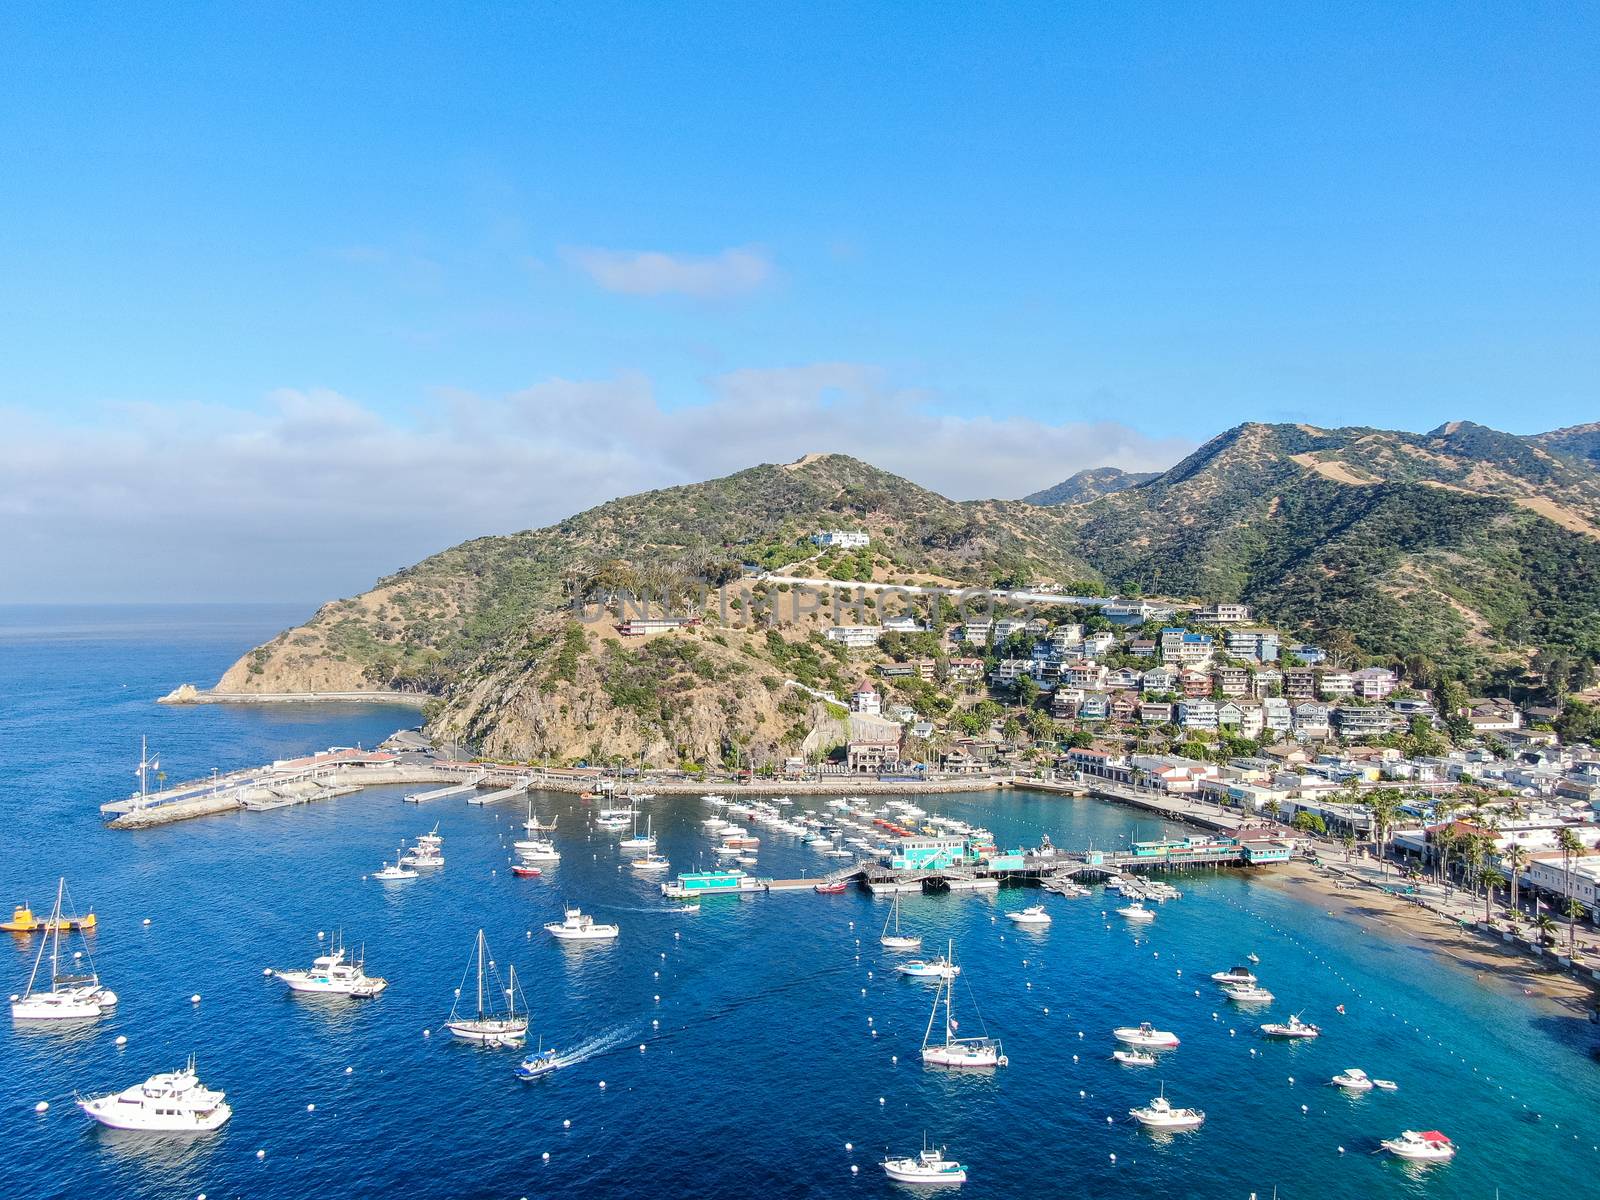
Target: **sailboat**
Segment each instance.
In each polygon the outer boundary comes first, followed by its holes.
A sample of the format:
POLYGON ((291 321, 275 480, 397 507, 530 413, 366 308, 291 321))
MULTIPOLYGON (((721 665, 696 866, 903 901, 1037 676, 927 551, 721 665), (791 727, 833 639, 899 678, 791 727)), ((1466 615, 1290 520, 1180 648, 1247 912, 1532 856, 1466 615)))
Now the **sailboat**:
MULTIPOLYGON (((1008 1060, 999 1041, 985 1036, 962 1038, 957 1036, 958 1024, 953 1016, 952 1003, 955 978, 951 975, 940 979, 921 1050, 922 1061, 927 1065, 961 1068, 989 1068, 1008 1065, 1008 1060), (941 1003, 945 1012, 943 1043, 932 1041, 932 1032, 941 1003)), ((953 963, 953 940, 949 946, 947 958, 953 963)))
POLYGON ((94 1019, 112 1010, 118 1002, 115 993, 100 984, 87 948, 73 955, 75 963, 80 953, 88 964, 88 973, 76 970, 64 974, 61 968, 61 935, 67 925, 62 916, 65 882, 63 877, 58 882, 58 892, 48 927, 48 937, 42 939, 25 992, 12 999, 11 1010, 14 1021, 94 1019), (50 962, 50 986, 36 990, 47 948, 50 962))
POLYGON ((885 948, 892 950, 914 950, 920 948, 922 941, 920 936, 902 935, 900 928, 900 895, 897 891, 893 897, 891 911, 886 920, 879 943, 885 948), (892 923, 894 933, 889 932, 892 923))
POLYGON ((514 966, 509 971, 509 985, 502 989, 498 972, 488 952, 484 933, 481 928, 477 934, 474 952, 462 980, 463 987, 469 975, 476 976, 476 1007, 471 1016, 460 1014, 462 987, 457 987, 455 1000, 446 1027, 455 1037, 491 1046, 513 1045, 522 1041, 526 1034, 529 1022, 525 1000, 519 1012, 517 1003, 519 995, 514 966), (485 991, 486 971, 492 986, 485 991), (503 1006, 496 998, 497 992, 504 997, 503 1006))
POLYGON ((641 836, 637 829, 637 808, 633 814, 633 832, 631 836, 622 840, 617 844, 622 851, 636 850, 653 851, 656 847, 656 840, 653 835, 653 817, 647 816, 647 829, 645 834, 641 836))
POLYGON ((530 798, 528 805, 528 814, 527 819, 524 823, 524 829, 530 833, 554 832, 559 817, 553 818, 549 824, 542 824, 534 814, 533 802, 530 798))

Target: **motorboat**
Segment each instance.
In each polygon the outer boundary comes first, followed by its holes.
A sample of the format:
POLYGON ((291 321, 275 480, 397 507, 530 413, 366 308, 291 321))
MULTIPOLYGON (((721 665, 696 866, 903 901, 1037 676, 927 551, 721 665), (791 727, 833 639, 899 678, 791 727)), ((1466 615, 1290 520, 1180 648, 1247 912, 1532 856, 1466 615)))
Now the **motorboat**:
POLYGON ((1347 1091, 1356 1092, 1366 1092, 1372 1090, 1375 1086, 1374 1081, 1370 1079, 1363 1070, 1351 1067, 1332 1077, 1331 1084, 1347 1091))
POLYGON ((398 861, 392 865, 386 861, 378 871, 373 872, 371 877, 378 880, 387 881, 412 880, 419 878, 420 873, 412 868, 402 865, 398 861))
POLYGON ((954 966, 952 941, 944 961, 952 966, 951 973, 941 976, 920 1052, 924 1065, 954 1068, 991 1068, 1008 1065, 1008 1060, 999 1041, 982 1034, 975 1037, 958 1037, 958 1024, 953 1016, 953 995, 955 974, 960 969, 954 966), (942 1004, 945 1014, 943 1042, 932 1040, 932 1032, 942 1004))
POLYGON ((537 878, 543 873, 539 867, 518 862, 511 865, 510 869, 513 875, 520 878, 537 878))
POLYGON ((964 1183, 967 1178, 966 1165, 943 1157, 943 1147, 931 1150, 925 1146, 919 1154, 902 1158, 886 1158, 881 1163, 888 1178, 902 1183, 940 1185, 952 1185, 964 1183))
POLYGON ((1212 973, 1210 977, 1214 982, 1221 984, 1239 984, 1252 985, 1258 982, 1256 975, 1245 966, 1236 966, 1226 970, 1212 973))
POLYGON ((1145 1106, 1131 1109, 1128 1115, 1147 1128, 1159 1130, 1182 1130, 1198 1128, 1205 1120, 1205 1113, 1197 1108, 1175 1108, 1164 1097, 1164 1089, 1145 1106))
POLYGON ((1112 1055, 1114 1060, 1124 1065, 1143 1066, 1156 1065, 1159 1061, 1156 1055, 1146 1050, 1117 1048, 1112 1055))
POLYGON ((1048 925, 1052 922, 1052 918, 1042 905, 1034 905, 1022 909, 1007 912, 1006 916, 1016 924, 1026 926, 1041 926, 1048 925))
POLYGON ((69 919, 62 917, 65 883, 63 878, 58 881, 58 891, 52 915, 45 924, 49 934, 40 943, 28 982, 22 994, 11 997, 11 1015, 15 1021, 69 1021, 94 1019, 112 1011, 118 1003, 117 995, 100 983, 87 947, 80 951, 73 951, 69 969, 62 970, 61 934, 72 929, 69 919), (49 985, 43 987, 41 977, 47 952, 49 959, 49 985))
POLYGON ((897 965, 896 970, 901 975, 914 978, 932 978, 942 980, 952 979, 961 972, 961 967, 941 956, 930 960, 913 960, 897 965))
POLYGON ((1128 920, 1143 923, 1154 922, 1156 915, 1154 911, 1146 908, 1142 900, 1133 902, 1128 905, 1117 909, 1117 913, 1128 920))
POLYGON ((583 913, 578 907, 564 908, 564 921, 547 923, 543 928, 556 938, 565 941, 589 941, 610 940, 618 937, 620 930, 618 924, 597 924, 591 916, 583 913))
POLYGON ((1319 1026, 1301 1021, 1298 1014, 1292 1014, 1286 1022, 1263 1023, 1259 1028, 1268 1037, 1285 1039, 1308 1040, 1320 1036, 1321 1032, 1319 1026))
POLYGON ((1372 1081, 1374 1087, 1379 1090, 1392 1092, 1398 1090, 1398 1085, 1395 1081, 1383 1079, 1378 1079, 1374 1078, 1372 1081))
POLYGON ((1259 965, 1260 959, 1256 953, 1252 952, 1246 956, 1247 961, 1252 965, 1259 965))
POLYGON ((144 1082, 117 1092, 76 1100, 78 1106, 87 1116, 112 1129, 156 1133, 202 1133, 214 1131, 228 1121, 232 1114, 224 1093, 204 1087, 197 1078, 193 1057, 180 1070, 153 1075, 144 1082))
POLYGON ((473 952, 456 995, 446 1027, 454 1037, 488 1046, 505 1046, 520 1043, 525 1037, 529 1022, 525 1000, 518 1009, 519 994, 514 967, 510 969, 508 982, 503 986, 496 966, 488 951, 484 931, 479 929, 473 952), (462 1009, 462 994, 468 979, 476 975, 475 1007, 467 1012, 462 1009))
POLYGON ((847 889, 847 883, 843 880, 834 880, 836 881, 820 882, 814 885, 813 890, 820 894, 843 894, 847 889))
POLYGON ((437 845, 420 840, 414 847, 399 858, 398 865, 414 869, 435 869, 444 867, 445 860, 437 845))
POLYGON ((907 951, 919 949, 923 941, 920 935, 903 935, 900 926, 900 916, 901 908, 900 895, 897 891, 893 896, 891 908, 880 936, 880 946, 893 951, 907 951), (889 932, 892 924, 893 933, 889 932))
POLYGON ((1395 1137, 1382 1140, 1380 1145, 1396 1157, 1413 1161, 1447 1161, 1454 1157, 1457 1148, 1446 1135, 1436 1130, 1423 1132, 1405 1130, 1395 1137))
POLYGON ((524 862, 557 862, 561 857, 553 842, 546 839, 525 839, 513 841, 513 849, 524 862))
POLYGON ((1270 1003, 1275 999, 1274 994, 1266 989, 1254 984, 1241 984, 1237 985, 1224 985, 1222 991, 1225 998, 1238 1003, 1270 1003))
POLYGON ((540 1050, 522 1061, 516 1069, 517 1078, 524 1080, 532 1080, 553 1072, 566 1065, 555 1050, 543 1050, 541 1045, 540 1050))
POLYGON ((1119 1027, 1112 1031, 1115 1038, 1126 1045, 1150 1049, 1168 1049, 1177 1047, 1180 1043, 1178 1036, 1172 1032, 1155 1029, 1150 1022, 1141 1022, 1137 1027, 1119 1027))
POLYGON ((388 982, 380 977, 368 977, 364 971, 364 959, 350 960, 341 942, 336 941, 328 953, 316 956, 309 970, 273 970, 272 975, 281 980, 294 992, 369 998, 376 996, 386 988, 388 982))

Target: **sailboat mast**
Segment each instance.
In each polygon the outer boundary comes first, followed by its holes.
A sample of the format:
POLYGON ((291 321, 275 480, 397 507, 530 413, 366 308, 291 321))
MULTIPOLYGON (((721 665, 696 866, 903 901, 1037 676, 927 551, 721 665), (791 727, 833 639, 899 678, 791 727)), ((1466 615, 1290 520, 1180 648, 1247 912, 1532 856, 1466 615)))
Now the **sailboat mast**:
POLYGON ((485 943, 483 931, 480 929, 478 937, 477 990, 477 1015, 480 1020, 484 1017, 483 998, 483 962, 485 955, 485 943))
POLYGON ((64 890, 64 877, 58 880, 58 894, 51 920, 52 960, 52 991, 55 990, 56 980, 59 976, 59 948, 62 902, 64 890))

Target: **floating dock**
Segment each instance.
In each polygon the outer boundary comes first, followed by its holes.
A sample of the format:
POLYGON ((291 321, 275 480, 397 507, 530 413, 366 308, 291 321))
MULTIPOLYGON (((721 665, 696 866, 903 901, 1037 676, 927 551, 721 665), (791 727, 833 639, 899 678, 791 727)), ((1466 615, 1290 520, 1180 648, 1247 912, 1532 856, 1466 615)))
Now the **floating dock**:
POLYGON ((425 792, 407 794, 404 798, 408 803, 420 804, 451 796, 474 792, 487 776, 485 771, 464 782, 435 789, 425 792))
POLYGON ((526 795, 533 785, 534 780, 530 777, 518 781, 508 787, 480 795, 470 797, 467 802, 472 805, 488 805, 526 795))

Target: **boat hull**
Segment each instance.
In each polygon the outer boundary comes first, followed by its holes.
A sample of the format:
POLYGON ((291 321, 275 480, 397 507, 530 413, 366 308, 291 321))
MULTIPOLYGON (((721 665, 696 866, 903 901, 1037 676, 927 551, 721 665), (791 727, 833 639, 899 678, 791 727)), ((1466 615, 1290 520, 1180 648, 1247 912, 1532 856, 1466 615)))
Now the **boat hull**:
POLYGON ((225 1103, 219 1103, 206 1114, 196 1114, 189 1120, 180 1122, 170 1117, 159 1118, 132 1113, 119 1113, 116 1108, 117 1096, 79 1102, 79 1106, 85 1114, 106 1128, 122 1131, 169 1135, 202 1134, 216 1131, 232 1117, 231 1107, 225 1103))
POLYGON ((503 1020, 493 1022, 459 1021, 446 1022, 446 1027, 453 1036, 461 1040, 486 1045, 509 1045, 521 1042, 526 1038, 527 1020, 503 1020))
POLYGON ((11 1014, 14 1021, 25 1022, 70 1021, 89 1020, 108 1014, 118 1004, 115 994, 105 989, 76 989, 40 993, 13 1001, 11 1005, 11 1014))

